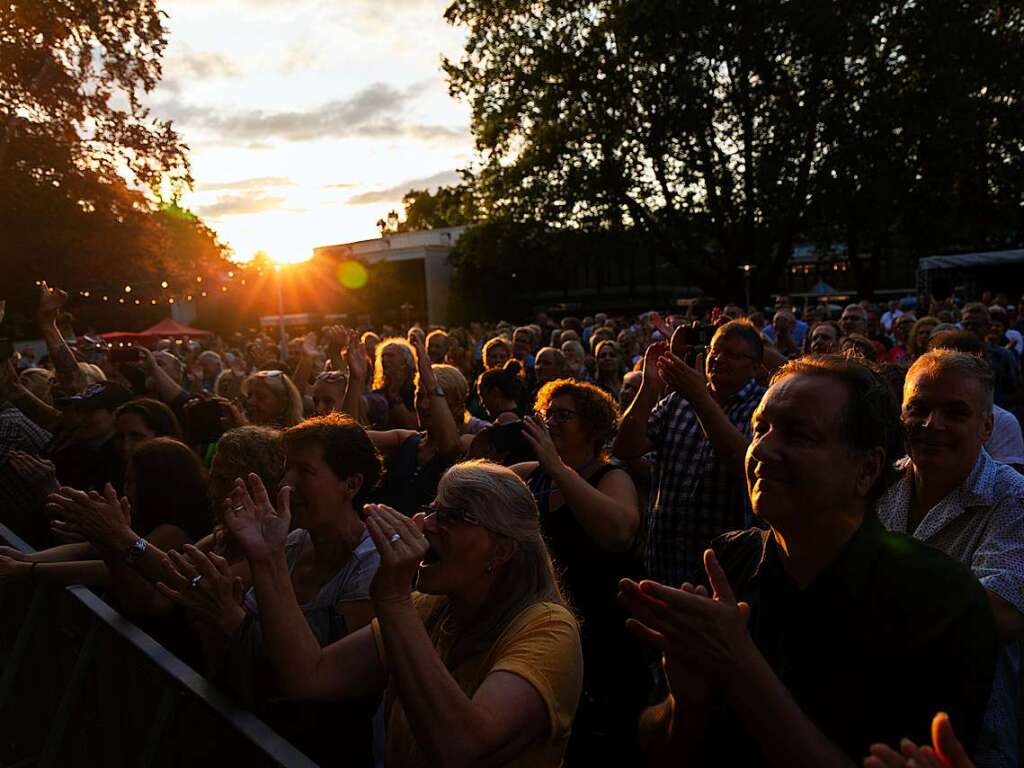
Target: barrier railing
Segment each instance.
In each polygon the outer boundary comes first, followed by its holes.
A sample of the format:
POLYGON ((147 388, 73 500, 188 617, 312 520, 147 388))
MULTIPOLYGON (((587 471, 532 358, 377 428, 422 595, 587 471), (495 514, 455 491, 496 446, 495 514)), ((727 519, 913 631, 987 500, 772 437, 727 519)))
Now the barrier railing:
MULTIPOLYGON (((313 767, 317 765, 250 712, 240 709, 205 679, 86 588, 12 584, 0 586, 0 767, 85 765, 164 767, 221 765, 313 767)), ((7 528, 0 524, 0 542, 28 553, 33 549, 7 528)))

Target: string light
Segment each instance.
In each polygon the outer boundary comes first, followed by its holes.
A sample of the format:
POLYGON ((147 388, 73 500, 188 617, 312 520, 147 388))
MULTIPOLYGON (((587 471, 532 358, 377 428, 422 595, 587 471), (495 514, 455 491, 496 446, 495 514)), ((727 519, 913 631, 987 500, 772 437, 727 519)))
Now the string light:
POLYGON ((120 304, 124 304, 125 303, 125 299, 122 297, 123 298, 119 298, 119 300, 118 300, 120 304))
POLYGON ((162 281, 161 284, 161 288, 165 289, 168 288, 168 282, 166 281, 162 281))
POLYGON ((137 305, 140 305, 141 303, 142 302, 138 299, 135 299, 134 303, 137 305))
POLYGON ((191 302, 193 298, 192 295, 188 295, 187 297, 187 301, 191 302))
POLYGON ((83 294, 82 295, 87 298, 90 296, 90 292, 89 291, 85 291, 81 293, 83 294))
POLYGON ((173 304, 174 303, 174 299, 173 298, 169 298, 168 301, 169 304, 173 304))
POLYGON ((234 278, 235 274, 233 271, 229 271, 228 273, 228 277, 230 278, 234 278))
POLYGON ((197 276, 196 278, 196 282, 198 283, 202 283, 203 282, 203 278, 201 276, 197 276))
POLYGON ((152 299, 151 302, 152 305, 156 305, 157 304, 157 300, 156 299, 152 299))
POLYGON ((221 289, 222 292, 227 292, 227 286, 222 286, 221 289))
POLYGON ((207 292, 205 291, 204 290, 201 294, 202 297, 206 297, 207 296, 207 292))
POLYGON ((108 301, 108 296, 104 295, 103 297, 103 301, 108 301))
POLYGON ((124 292, 127 293, 131 293, 132 289, 133 288, 129 285, 126 285, 124 288, 124 292))

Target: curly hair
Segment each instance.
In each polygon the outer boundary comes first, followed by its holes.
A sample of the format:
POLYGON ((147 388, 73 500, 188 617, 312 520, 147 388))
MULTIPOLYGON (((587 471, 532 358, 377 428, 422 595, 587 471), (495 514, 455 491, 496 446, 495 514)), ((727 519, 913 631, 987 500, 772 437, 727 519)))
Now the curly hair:
POLYGON ((555 398, 565 395, 572 397, 582 426, 600 450, 615 434, 619 416, 619 408, 614 400, 607 392, 592 384, 571 379, 557 379, 543 385, 537 395, 534 407, 535 412, 539 414, 546 412, 555 398))

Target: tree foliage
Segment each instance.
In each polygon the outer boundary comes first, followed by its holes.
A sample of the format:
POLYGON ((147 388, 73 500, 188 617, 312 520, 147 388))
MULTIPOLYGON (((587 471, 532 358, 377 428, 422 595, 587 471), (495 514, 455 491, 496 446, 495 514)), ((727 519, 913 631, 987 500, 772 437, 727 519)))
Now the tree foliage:
POLYGON ((224 266, 225 248, 197 217, 177 205, 178 194, 191 183, 185 145, 169 122, 153 119, 141 99, 159 83, 166 31, 156 0, 28 0, 7 3, 0 17, 0 232, 0 258, 6 278, 3 297, 12 301, 13 314, 30 315, 35 293, 34 279, 44 278, 70 289, 152 282, 209 271, 224 266), (169 194, 173 202, 162 201, 160 193, 169 194))
POLYGON ((869 265, 894 254, 918 255, 950 247, 988 247, 1020 234, 1024 182, 1024 114, 1019 73, 1024 70, 1024 9, 1017 3, 889 0, 825 3, 803 0, 723 3, 711 0, 669 4, 655 0, 544 1, 532 3, 455 0, 446 11, 447 20, 469 30, 462 58, 444 62, 452 94, 469 101, 480 169, 472 184, 484 217, 588 232, 638 231, 649 237, 658 256, 678 264, 694 282, 723 293, 736 284, 739 264, 758 264, 761 290, 772 288, 798 241, 835 239, 848 243, 852 253, 870 253, 869 265))
POLYGON ((439 187, 432 193, 427 189, 410 189, 403 197, 404 219, 400 220, 397 211, 391 211, 386 218, 378 219, 377 226, 382 235, 392 232, 409 232, 458 226, 472 223, 478 219, 478 213, 472 189, 467 183, 439 187))

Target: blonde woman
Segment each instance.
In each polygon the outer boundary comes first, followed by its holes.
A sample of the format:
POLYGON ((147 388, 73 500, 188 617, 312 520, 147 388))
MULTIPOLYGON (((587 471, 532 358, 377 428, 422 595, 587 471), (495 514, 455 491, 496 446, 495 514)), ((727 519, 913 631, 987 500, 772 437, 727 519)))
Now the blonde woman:
POLYGON ((250 423, 254 424, 279 428, 288 428, 301 422, 303 418, 303 404, 301 396, 291 379, 283 371, 275 370, 255 372, 242 382, 241 391, 244 402, 246 414, 250 423))

